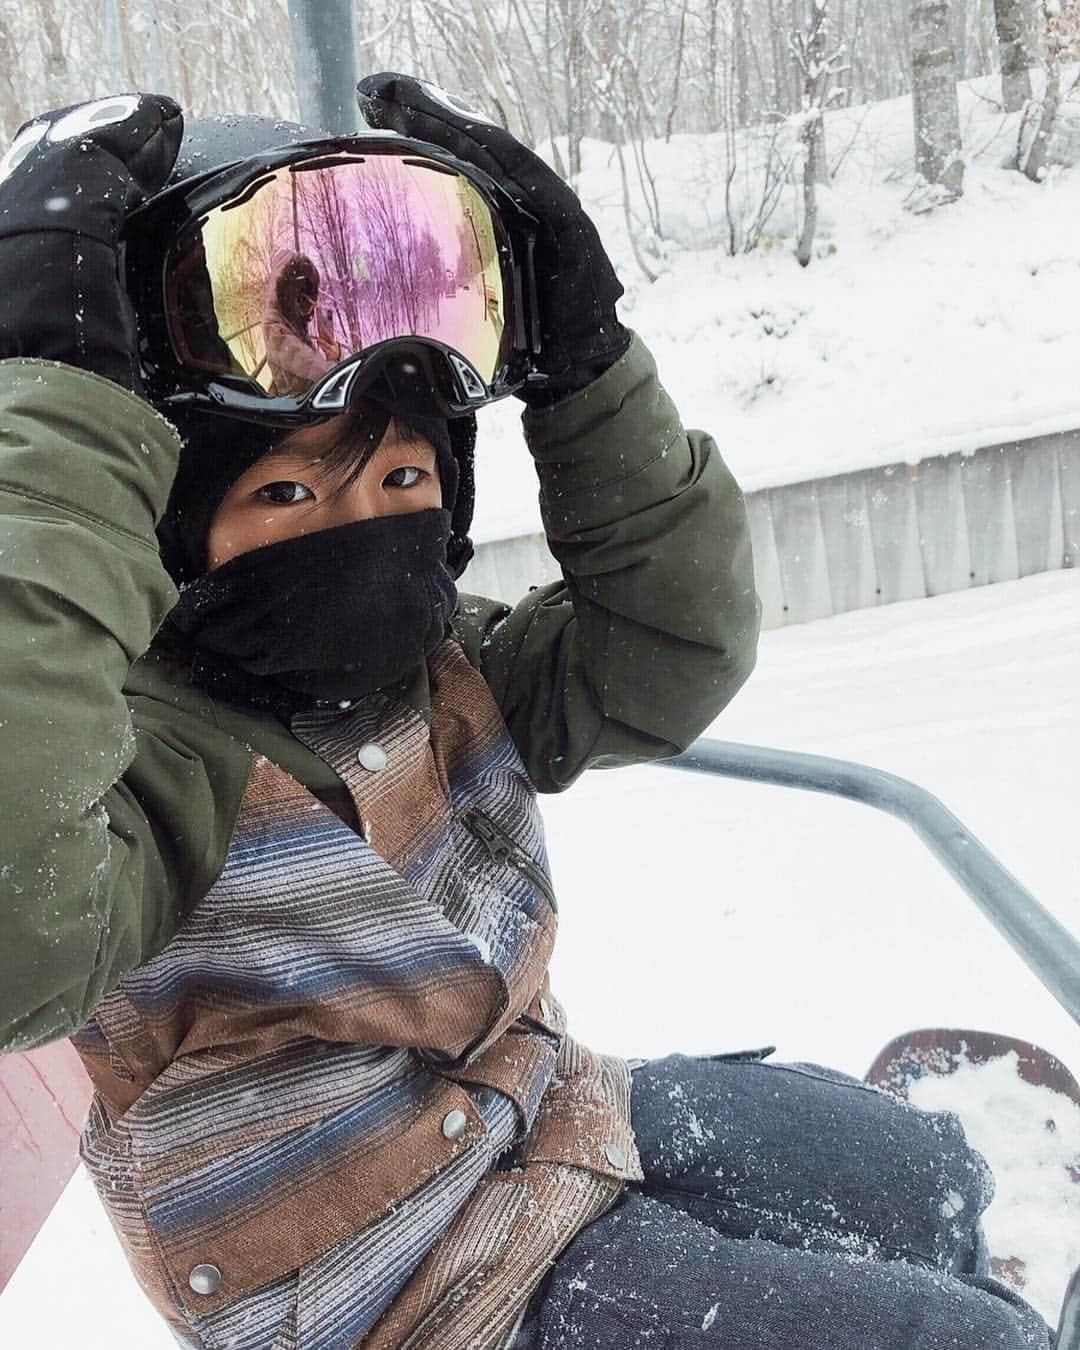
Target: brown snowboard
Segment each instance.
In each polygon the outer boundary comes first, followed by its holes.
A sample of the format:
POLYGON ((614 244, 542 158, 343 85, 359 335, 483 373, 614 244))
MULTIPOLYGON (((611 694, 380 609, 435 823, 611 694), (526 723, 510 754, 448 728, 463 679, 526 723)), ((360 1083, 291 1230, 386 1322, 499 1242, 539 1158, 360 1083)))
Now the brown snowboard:
MULTIPOLYGON (((948 1076, 965 1064, 983 1064, 1016 1052, 1019 1077, 1028 1083, 1049 1088, 1080 1105, 1080 1083, 1055 1055, 1029 1042, 997 1033, 959 1029, 927 1028, 906 1033, 894 1039, 878 1055, 865 1076, 867 1082, 903 1100, 909 1100, 911 1083, 925 1076, 948 1076)), ((1015 1256, 999 1255, 991 1259, 992 1274, 1021 1291, 1026 1283, 1024 1263, 1015 1256)), ((1073 1182, 1080 1184, 1080 1157, 1066 1169, 1073 1182)), ((1056 1129, 1055 1121, 1047 1120, 1047 1129, 1056 1129)))

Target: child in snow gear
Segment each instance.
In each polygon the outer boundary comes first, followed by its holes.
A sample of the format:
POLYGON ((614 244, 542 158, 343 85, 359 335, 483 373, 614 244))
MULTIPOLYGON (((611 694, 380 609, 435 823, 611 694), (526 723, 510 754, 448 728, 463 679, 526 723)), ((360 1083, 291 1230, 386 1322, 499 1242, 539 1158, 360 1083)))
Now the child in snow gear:
POLYGON ((546 978, 557 918, 535 793, 566 789, 584 769, 663 757, 686 747, 734 695, 753 665, 758 618, 742 499, 708 435, 683 430, 645 349, 614 317, 619 282, 571 191, 510 136, 403 76, 377 76, 362 86, 371 117, 477 162, 537 215, 542 385, 526 385, 525 434, 537 465, 545 530, 564 577, 510 607, 453 591, 467 555, 471 418, 427 421, 376 396, 294 431, 198 409, 176 434, 145 400, 116 247, 126 212, 166 182, 179 135, 179 111, 161 97, 109 100, 30 124, 0 183, 0 355, 4 549, 0 606, 4 747, 21 772, 0 777, 4 894, 0 914, 0 1046, 13 1051, 71 1035, 96 1086, 83 1155, 142 1286, 183 1345, 210 1347, 519 1347, 768 1345, 843 1350, 1046 1349, 1046 1327, 1015 1297, 987 1280, 978 1217, 987 1199, 986 1171, 951 1118, 925 1116, 828 1070, 764 1064, 759 1054, 630 1066, 574 1043, 546 978), (28 306, 18 292, 24 282, 56 303, 28 306))

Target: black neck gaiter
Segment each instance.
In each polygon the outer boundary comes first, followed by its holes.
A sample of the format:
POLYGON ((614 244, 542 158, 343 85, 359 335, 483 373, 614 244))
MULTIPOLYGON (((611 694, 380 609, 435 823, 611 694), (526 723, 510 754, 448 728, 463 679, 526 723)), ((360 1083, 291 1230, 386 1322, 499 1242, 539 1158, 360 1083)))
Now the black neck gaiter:
POLYGON ((454 580, 445 560, 452 518, 444 508, 374 518, 299 536, 243 553, 188 585, 168 618, 193 648, 212 654, 269 684, 314 701, 353 700, 398 681, 417 668, 445 637, 458 600, 454 580))

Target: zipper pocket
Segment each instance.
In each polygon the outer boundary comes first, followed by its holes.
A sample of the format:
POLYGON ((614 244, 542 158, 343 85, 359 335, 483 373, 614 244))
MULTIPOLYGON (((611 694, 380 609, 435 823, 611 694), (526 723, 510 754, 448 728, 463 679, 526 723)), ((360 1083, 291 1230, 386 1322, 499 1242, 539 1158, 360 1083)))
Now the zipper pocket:
POLYGON ((483 845, 493 860, 508 864, 524 875, 537 890, 545 896, 554 913, 558 914, 558 905, 551 883, 543 871, 525 851, 504 833, 483 813, 474 808, 465 812, 461 818, 466 827, 483 845))

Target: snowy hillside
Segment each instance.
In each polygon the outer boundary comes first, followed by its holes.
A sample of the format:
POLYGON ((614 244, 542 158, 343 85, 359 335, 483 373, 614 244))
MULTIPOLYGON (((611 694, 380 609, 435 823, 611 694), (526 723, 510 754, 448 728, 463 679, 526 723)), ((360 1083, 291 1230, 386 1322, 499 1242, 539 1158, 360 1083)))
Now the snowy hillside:
MULTIPOLYGON (((573 1032, 589 1045, 628 1055, 659 1055, 675 1049, 703 1053, 775 1043, 779 1058, 819 1061, 861 1076, 883 1044, 901 1030, 926 1025, 972 1026, 1038 1040, 1076 1069, 1080 1064, 1077 1028, 905 826, 863 807, 813 795, 645 768, 587 775, 568 795, 544 801, 562 914, 552 982, 569 1011, 573 1032), (598 979, 596 953, 615 944, 622 961, 598 979)), ((756 675, 711 731, 717 737, 856 758, 913 778, 940 796, 1065 924, 1080 930, 1080 863, 1076 849, 1076 766, 1080 760, 1080 573, 1062 572, 969 592, 857 613, 765 634, 756 675)), ((173 1343, 139 1295, 86 1178, 79 1175, 0 1300, 0 1345, 16 1350, 79 1345, 80 1350, 162 1350, 173 1343), (53 1297, 58 1270, 64 1272, 65 1298, 53 1297)), ((1032 1296, 1046 1317, 1055 1318, 1067 1271, 1080 1262, 1080 1188, 1059 1188, 1053 1209, 1042 1206, 1047 1187, 1023 1204, 1031 1160, 994 1152, 1004 1132, 987 1128, 986 1094, 976 1091, 971 1103, 980 1145, 1005 1166, 991 1231, 1030 1263, 1032 1296)), ((1061 1113, 1057 1156, 1080 1154, 1080 1118, 1061 1113)))
MULTIPOLYGON (((771 246, 733 259, 725 252, 721 136, 678 136, 648 146, 667 238, 663 275, 649 285, 634 262, 623 214, 618 165, 607 145, 589 143, 580 188, 628 288, 622 316, 646 338, 686 423, 712 431, 745 489, 983 445, 1080 424, 1080 169, 1056 172, 1040 187, 1002 165, 1015 150, 1019 115, 1004 116, 995 105, 999 82, 988 78, 961 87, 961 108, 968 168, 964 199, 926 215, 904 209, 914 184, 911 104, 909 98, 832 113, 827 120, 830 161, 841 163, 832 188, 824 191, 817 257, 804 272, 793 257, 795 191, 788 187, 769 227, 771 246)), ((534 479, 517 430, 518 405, 513 401, 485 412, 481 419, 477 539, 492 539, 539 529, 534 479)))

